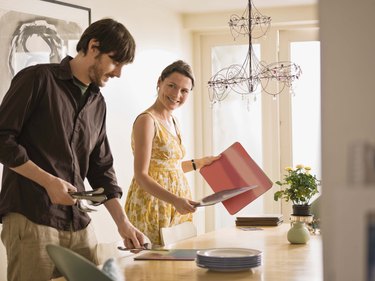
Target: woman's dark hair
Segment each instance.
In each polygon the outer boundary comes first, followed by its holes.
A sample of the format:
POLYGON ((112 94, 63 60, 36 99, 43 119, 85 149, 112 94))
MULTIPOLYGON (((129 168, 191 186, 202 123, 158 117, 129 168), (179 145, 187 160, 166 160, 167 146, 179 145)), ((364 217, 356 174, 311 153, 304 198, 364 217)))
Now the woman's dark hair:
POLYGON ((88 50, 88 44, 91 39, 96 39, 99 43, 98 49, 102 53, 115 53, 110 57, 115 61, 121 63, 129 63, 133 62, 135 55, 135 51, 136 45, 134 39, 130 33, 124 25, 110 18, 106 18, 95 22, 90 25, 84 32, 81 37, 78 43, 76 48, 77 52, 82 51, 85 55, 88 50))
POLYGON ((165 78, 169 77, 172 73, 177 72, 191 79, 192 83, 192 87, 191 90, 193 89, 195 80, 193 72, 191 66, 185 62, 181 60, 178 60, 167 66, 162 72, 159 78, 159 81, 164 81, 165 78))

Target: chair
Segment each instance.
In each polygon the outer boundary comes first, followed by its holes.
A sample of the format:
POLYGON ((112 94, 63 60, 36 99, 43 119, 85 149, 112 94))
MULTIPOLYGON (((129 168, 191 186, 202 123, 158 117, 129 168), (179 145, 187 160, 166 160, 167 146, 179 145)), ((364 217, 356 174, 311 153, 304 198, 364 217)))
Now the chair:
POLYGON ((161 228, 160 231, 161 239, 164 246, 175 243, 179 241, 193 237, 197 235, 197 231, 195 225, 191 222, 185 222, 171 227, 161 228))
POLYGON ((74 252, 69 249, 56 245, 49 244, 46 247, 48 253, 52 260, 59 271, 68 281, 87 281, 91 280, 100 281, 114 281, 94 264, 88 260, 78 254, 74 252))

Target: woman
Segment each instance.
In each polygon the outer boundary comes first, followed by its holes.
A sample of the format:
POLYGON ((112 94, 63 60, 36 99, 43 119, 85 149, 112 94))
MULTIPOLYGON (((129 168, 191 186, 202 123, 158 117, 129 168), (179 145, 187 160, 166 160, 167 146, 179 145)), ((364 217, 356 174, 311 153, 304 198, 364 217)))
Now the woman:
POLYGON ((191 67, 183 61, 179 60, 164 68, 158 80, 157 85, 158 96, 154 104, 136 118, 133 126, 132 139, 132 146, 134 157, 134 176, 129 189, 125 206, 125 210, 131 222, 148 236, 153 244, 161 245, 160 228, 167 227, 192 220, 192 214, 195 210, 196 202, 191 200, 191 195, 187 180, 184 173, 201 168, 211 163, 220 157, 207 157, 186 161, 181 161, 185 154, 185 150, 182 144, 180 132, 176 118, 172 115, 173 111, 184 104, 194 86, 194 78, 191 67))

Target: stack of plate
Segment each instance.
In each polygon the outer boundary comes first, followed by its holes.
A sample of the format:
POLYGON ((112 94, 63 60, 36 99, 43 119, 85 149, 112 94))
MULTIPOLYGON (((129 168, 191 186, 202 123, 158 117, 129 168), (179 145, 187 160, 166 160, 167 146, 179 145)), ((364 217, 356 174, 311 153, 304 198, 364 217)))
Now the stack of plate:
POLYGON ((261 265, 261 251, 252 249, 240 248, 219 248, 217 249, 213 249, 203 250, 197 251, 197 255, 196 262, 199 267, 205 268, 216 271, 237 271, 246 270, 251 268, 256 267, 261 265))

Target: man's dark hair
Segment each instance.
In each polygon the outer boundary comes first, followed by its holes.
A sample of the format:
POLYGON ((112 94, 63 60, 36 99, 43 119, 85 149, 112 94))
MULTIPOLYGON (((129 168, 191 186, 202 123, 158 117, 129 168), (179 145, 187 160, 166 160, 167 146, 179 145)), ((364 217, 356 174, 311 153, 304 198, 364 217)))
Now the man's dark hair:
POLYGON ((76 48, 77 52, 82 51, 85 55, 88 50, 88 44, 91 39, 96 39, 99 43, 98 48, 100 52, 105 54, 113 52, 114 54, 110 57, 115 61, 121 63, 129 63, 133 62, 135 55, 135 49, 136 45, 134 39, 130 33, 124 25, 110 18, 99 20, 93 23, 85 30, 80 39, 78 43, 76 48))

